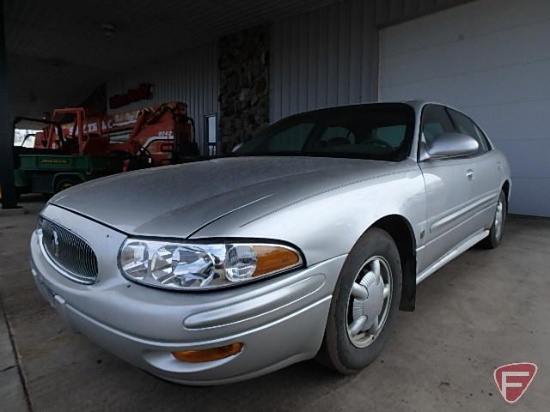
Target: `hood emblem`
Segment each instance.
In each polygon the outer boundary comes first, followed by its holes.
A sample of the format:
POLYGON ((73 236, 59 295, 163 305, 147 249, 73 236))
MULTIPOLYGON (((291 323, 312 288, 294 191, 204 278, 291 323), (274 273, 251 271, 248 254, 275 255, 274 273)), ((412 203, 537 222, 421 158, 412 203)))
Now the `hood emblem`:
POLYGON ((53 253, 55 257, 59 257, 60 252, 59 248, 60 248, 59 238, 58 233, 54 230, 52 231, 51 240, 51 244, 53 251, 53 253))

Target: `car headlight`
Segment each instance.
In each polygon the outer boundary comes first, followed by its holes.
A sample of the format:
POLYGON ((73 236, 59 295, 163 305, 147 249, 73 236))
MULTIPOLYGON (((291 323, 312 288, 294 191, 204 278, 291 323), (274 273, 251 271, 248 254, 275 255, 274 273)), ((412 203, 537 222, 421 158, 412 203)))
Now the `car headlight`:
POLYGON ((215 243, 209 244, 168 242, 147 240, 129 239, 122 245, 119 255, 119 267, 124 276, 136 282, 156 287, 177 290, 204 290, 230 286, 281 273, 303 266, 303 259, 298 251, 286 245, 254 243, 215 243))

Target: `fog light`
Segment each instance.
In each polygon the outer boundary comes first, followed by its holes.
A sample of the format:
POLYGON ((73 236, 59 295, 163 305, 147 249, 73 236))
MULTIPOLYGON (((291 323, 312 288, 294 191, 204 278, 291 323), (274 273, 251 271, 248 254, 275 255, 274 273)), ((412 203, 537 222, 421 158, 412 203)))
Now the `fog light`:
POLYGON ((176 359, 183 362, 199 363, 204 362, 208 362, 223 359, 236 354, 240 352, 243 346, 243 343, 233 343, 225 346, 200 350, 181 351, 171 352, 172 356, 176 359))

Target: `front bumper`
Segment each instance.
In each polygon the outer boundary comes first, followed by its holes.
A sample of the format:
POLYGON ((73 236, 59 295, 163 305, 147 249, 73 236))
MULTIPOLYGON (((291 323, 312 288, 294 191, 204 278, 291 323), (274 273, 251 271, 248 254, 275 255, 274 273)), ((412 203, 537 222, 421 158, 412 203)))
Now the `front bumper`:
POLYGON ((79 284, 64 277, 50 262, 41 249, 39 232, 34 233, 31 240, 32 272, 38 288, 44 297, 73 327, 104 348, 130 363, 164 379, 184 384, 205 385, 228 383, 255 377, 315 356, 321 345, 333 290, 345 256, 335 258, 305 269, 256 283, 219 291, 196 293, 184 293, 159 290, 132 283, 119 274, 116 264, 118 249, 127 236, 100 224, 54 206, 47 206, 44 216, 66 227, 74 228, 74 232, 87 241, 97 254, 99 268, 98 281, 92 285, 79 284), (181 362, 172 357, 171 351, 197 350, 228 345, 237 342, 245 344, 240 353, 217 361, 198 363, 181 362))

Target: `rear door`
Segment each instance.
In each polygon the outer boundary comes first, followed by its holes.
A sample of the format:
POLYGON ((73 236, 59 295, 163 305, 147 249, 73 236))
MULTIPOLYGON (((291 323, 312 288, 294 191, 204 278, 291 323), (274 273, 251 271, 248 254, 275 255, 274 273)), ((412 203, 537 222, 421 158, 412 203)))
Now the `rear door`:
MULTIPOLYGON (((473 206, 475 195, 472 158, 466 157, 460 158, 438 159, 430 159, 419 163, 425 182, 427 206, 425 249, 420 262, 418 262, 420 272, 439 259, 476 231, 472 218, 475 213, 473 206)), ((426 105, 423 110, 421 125, 422 138, 424 142, 429 142, 438 135, 447 132, 455 132, 455 127, 446 109, 439 105, 426 105)))

